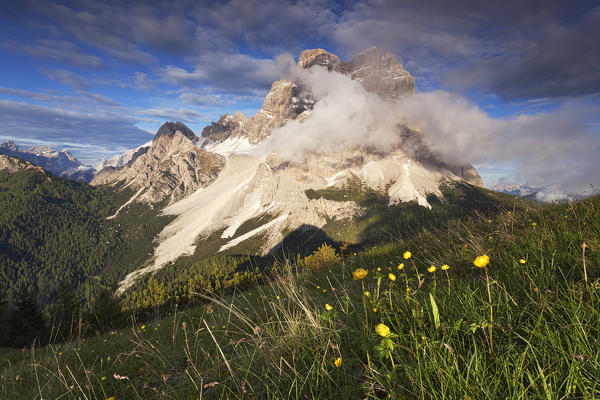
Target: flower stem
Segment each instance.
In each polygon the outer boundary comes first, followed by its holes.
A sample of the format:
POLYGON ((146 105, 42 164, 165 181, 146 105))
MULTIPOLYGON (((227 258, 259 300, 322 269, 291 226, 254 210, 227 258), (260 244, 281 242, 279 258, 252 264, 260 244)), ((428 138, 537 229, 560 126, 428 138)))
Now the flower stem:
POLYGON ((490 308, 490 324, 489 328, 490 344, 490 353, 493 353, 493 342, 492 338, 493 326, 493 311, 491 295, 490 286, 489 276, 488 274, 487 267, 485 267, 486 280, 487 286, 488 299, 490 308))

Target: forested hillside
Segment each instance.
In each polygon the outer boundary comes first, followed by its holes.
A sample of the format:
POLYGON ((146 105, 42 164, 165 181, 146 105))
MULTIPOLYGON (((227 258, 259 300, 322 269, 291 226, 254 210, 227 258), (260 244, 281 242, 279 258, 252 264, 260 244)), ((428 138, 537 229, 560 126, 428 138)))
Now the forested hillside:
POLYGON ((6 292, 12 303, 16 298, 17 288, 24 284, 39 304, 47 304, 64 284, 75 289, 86 277, 100 272, 122 236, 115 225, 104 219, 115 207, 111 191, 102 187, 95 187, 31 170, 10 173, 0 170, 0 260, 0 292, 6 292))

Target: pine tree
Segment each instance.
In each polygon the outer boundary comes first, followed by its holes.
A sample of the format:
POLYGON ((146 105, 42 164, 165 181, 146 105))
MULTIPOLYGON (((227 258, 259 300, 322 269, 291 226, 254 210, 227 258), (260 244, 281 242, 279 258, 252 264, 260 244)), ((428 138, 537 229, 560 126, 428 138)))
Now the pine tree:
POLYGON ((87 318, 92 324, 96 331, 102 331, 110 327, 115 327, 123 324, 124 320, 124 316, 121 310, 121 306, 119 300, 113 296, 113 291, 109 288, 101 288, 93 304, 92 309, 87 318))
POLYGON ((7 299, 4 293, 0 293, 0 346, 7 346, 10 344, 11 334, 10 312, 7 299))
POLYGON ((49 308, 49 312, 53 327, 53 331, 56 331, 64 341, 73 336, 78 332, 79 315, 81 307, 81 304, 74 291, 69 287, 64 284, 60 290, 55 300, 49 308))
POLYGON ((11 344, 17 347, 29 346, 36 342, 43 343, 47 337, 47 326, 46 321, 38 305, 33 298, 25 285, 21 285, 16 295, 15 308, 11 314, 12 337, 11 344))

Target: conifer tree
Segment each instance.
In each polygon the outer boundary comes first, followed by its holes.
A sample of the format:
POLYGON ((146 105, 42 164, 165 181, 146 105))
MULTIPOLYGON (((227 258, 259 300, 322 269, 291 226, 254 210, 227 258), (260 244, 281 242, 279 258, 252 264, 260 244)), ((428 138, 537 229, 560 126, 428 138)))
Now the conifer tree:
POLYGON ((121 325, 124 321, 124 316, 121 310, 121 306, 119 300, 112 295, 114 291, 109 288, 103 287, 105 288, 101 288, 95 300, 91 311, 87 318, 92 324, 97 331, 101 331, 105 330, 109 327, 115 327, 121 325))
POLYGON ((35 342, 43 343, 47 336, 47 326, 46 321, 38 305, 33 298, 26 286, 22 284, 16 294, 16 298, 15 307, 11 314, 12 339, 11 344, 17 347, 29 346, 35 342))
POLYGON ((53 328, 61 337, 64 340, 74 336, 78 332, 79 318, 79 313, 81 308, 81 304, 74 291, 66 285, 63 285, 60 290, 55 300, 49 308, 49 313, 53 328))
POLYGON ((10 312, 8 302, 6 297, 4 293, 0 291, 0 346, 8 346, 10 343, 11 333, 10 312))

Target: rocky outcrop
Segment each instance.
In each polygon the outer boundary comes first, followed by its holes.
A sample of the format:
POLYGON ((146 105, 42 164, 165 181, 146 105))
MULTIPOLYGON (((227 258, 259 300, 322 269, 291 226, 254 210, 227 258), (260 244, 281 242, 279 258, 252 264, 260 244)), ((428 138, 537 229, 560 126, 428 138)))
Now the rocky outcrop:
POLYGON ((341 67, 343 72, 349 75, 352 79, 360 82, 367 90, 386 97, 395 98, 405 95, 411 94, 415 92, 415 81, 408 71, 404 69, 402 65, 392 53, 383 53, 373 46, 372 48, 357 54, 350 61, 343 63, 341 67))
POLYGON ((305 69, 310 68, 314 65, 319 65, 325 67, 330 71, 342 72, 342 64, 339 57, 330 53, 323 49, 310 49, 302 52, 299 58, 298 62, 298 66, 305 69))
POLYGON ((282 126, 289 120, 301 118, 311 110, 314 104, 314 100, 311 95, 304 93, 300 87, 288 80, 281 80, 273 83, 272 87, 259 112, 250 118, 237 111, 233 116, 227 114, 221 117, 218 122, 214 122, 202 130, 202 138, 207 143, 222 142, 229 138, 242 137, 252 144, 262 141, 275 129, 282 126))
POLYGON ((0 154, 0 170, 6 170, 12 173, 25 170, 34 170, 41 173, 46 174, 46 171, 42 168, 31 163, 20 159, 16 157, 8 156, 0 154))
POLYGON ((139 150, 129 162, 121 167, 107 167, 97 173, 90 184, 97 185, 103 184, 116 185, 122 190, 127 188, 136 192, 132 201, 155 203, 164 201, 171 203, 181 199, 208 185, 215 180, 219 172, 225 163, 223 157, 200 148, 196 145, 197 137, 190 129, 180 122, 167 122, 161 126, 149 147, 139 150))
POLYGON ((0 143, 0 154, 12 156, 39 166, 55 175, 70 179, 84 182, 88 182, 93 178, 94 170, 91 166, 86 166, 81 163, 66 150, 59 151, 47 146, 35 146, 27 148, 21 148, 11 141, 0 143))

